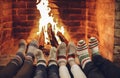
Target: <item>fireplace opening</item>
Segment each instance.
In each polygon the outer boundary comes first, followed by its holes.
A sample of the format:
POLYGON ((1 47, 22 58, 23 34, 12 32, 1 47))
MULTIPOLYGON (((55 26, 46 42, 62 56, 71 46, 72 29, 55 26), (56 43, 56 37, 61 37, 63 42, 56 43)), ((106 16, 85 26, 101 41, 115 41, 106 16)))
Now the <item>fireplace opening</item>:
POLYGON ((1 42, 0 49, 0 64, 4 65, 5 64, 14 56, 16 51, 18 47, 17 48, 18 41, 22 38, 29 42, 33 39, 35 38, 39 39, 40 42, 39 42, 42 47, 49 47, 48 44, 54 45, 54 46, 58 45, 61 41, 65 41, 67 44, 69 41, 73 41, 76 45, 78 41, 82 39, 86 40, 88 44, 88 39, 92 36, 96 37, 99 41, 99 45, 100 51, 102 56, 112 61, 114 61, 114 56, 113 58, 115 44, 114 46, 114 43, 115 37, 114 33, 115 29, 115 12, 116 14, 115 8, 116 10, 115 5, 116 1, 114 0, 75 0, 77 1, 71 0, 32 0, 16 0, 8 1, 10 0, 6 0, 0 2, 2 6, 2 10, 1 8, 0 11, 2 11, 2 16, 0 16, 1 23, 0 34, 0 44, 1 42), (54 38, 52 42, 51 42, 49 38, 51 38, 51 34, 53 35, 52 38, 55 36, 56 40, 54 38), (38 6, 41 2, 43 6, 38 7, 38 6), (42 1, 47 1, 46 3, 44 2, 42 3, 42 1), (47 21, 43 21, 48 19, 51 19, 47 21), (53 41, 56 44, 52 44, 53 41), (4 60, 8 60, 5 63, 4 60), (43 16, 45 15, 47 11, 47 15, 43 16), (47 26, 47 28, 45 27, 43 26, 47 26), (47 32, 47 36, 46 38, 46 34, 47 32), (38 2, 38 4, 35 3, 38 2))

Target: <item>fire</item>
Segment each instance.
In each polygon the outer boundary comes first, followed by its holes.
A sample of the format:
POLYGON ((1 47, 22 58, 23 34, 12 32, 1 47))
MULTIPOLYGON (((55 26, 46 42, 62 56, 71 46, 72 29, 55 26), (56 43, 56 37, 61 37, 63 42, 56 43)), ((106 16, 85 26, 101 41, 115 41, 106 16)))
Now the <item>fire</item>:
POLYGON ((64 33, 64 27, 63 26, 59 27, 57 25, 59 24, 53 20, 56 18, 54 18, 52 13, 50 13, 51 9, 48 5, 49 5, 49 1, 47 0, 41 0, 41 2, 37 5, 37 9, 39 10, 41 17, 39 21, 39 31, 37 33, 38 36, 41 32, 43 28, 45 39, 45 43, 46 43, 50 42, 48 36, 47 30, 48 28, 48 24, 50 23, 52 27, 52 29, 55 34, 55 36, 59 44, 62 42, 60 40, 57 36, 57 32, 60 31, 63 35, 64 33))

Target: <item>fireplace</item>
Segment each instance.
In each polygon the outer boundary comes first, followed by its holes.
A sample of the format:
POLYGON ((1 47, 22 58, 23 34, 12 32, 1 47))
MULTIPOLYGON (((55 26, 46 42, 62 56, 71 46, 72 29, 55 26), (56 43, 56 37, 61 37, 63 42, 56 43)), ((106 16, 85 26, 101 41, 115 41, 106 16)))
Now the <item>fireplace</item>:
MULTIPOLYGON (((75 44, 81 39, 85 39, 88 44, 88 39, 92 36, 94 36, 99 40, 100 44, 100 49, 102 56, 118 64, 120 59, 119 57, 120 55, 120 37, 119 33, 120 31, 119 27, 120 23, 119 19, 120 19, 119 13, 120 11, 120 1, 118 0, 75 0, 77 1, 71 0, 49 0, 49 5, 48 5, 51 10, 50 13, 54 17, 53 21, 57 22, 57 25, 60 26, 64 27, 64 36, 68 41, 72 41, 71 40, 75 42, 75 44)), ((36 34, 39 30, 39 21, 41 17, 40 12, 37 8, 36 4, 37 0, 2 0, 0 1, 1 7, 0 11, 2 12, 2 13, 0 17, 0 22, 1 20, 0 27, 0 65, 4 65, 14 56, 17 49, 18 41, 22 38, 26 40, 28 42, 35 38, 38 35, 36 34)))

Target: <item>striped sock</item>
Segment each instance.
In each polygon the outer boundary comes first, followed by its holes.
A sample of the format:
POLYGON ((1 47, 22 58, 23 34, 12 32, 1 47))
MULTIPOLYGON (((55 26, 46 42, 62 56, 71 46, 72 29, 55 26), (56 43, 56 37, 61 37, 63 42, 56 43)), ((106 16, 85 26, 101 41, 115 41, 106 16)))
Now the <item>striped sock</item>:
POLYGON ((75 44, 73 42, 69 42, 67 49, 68 49, 68 62, 73 61, 75 60, 75 56, 76 48, 75 44))
POLYGON ((98 42, 98 41, 95 37, 91 37, 89 40, 89 47, 93 55, 97 55, 95 54, 99 55, 98 42))
POLYGON ((80 40, 78 43, 77 48, 77 54, 79 58, 80 62, 82 66, 83 69, 87 63, 91 61, 88 51, 88 47, 85 41, 84 40, 80 40))
POLYGON ((43 53, 42 50, 38 49, 37 50, 38 54, 36 56, 37 62, 37 66, 40 65, 42 65, 46 66, 46 61, 43 53))
POLYGON ((58 51, 57 49, 58 53, 58 58, 57 56, 58 61, 58 64, 61 64, 59 63, 64 62, 66 64, 67 63, 66 56, 66 45, 63 41, 58 47, 58 51))

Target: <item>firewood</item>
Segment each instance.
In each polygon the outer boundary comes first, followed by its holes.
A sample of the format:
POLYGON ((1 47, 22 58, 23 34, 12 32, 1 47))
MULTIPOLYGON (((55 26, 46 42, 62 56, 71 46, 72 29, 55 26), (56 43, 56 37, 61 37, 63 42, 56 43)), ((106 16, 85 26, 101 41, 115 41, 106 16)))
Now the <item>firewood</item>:
POLYGON ((39 38, 38 42, 39 40, 39 46, 42 46, 43 47, 45 43, 44 31, 43 27, 41 32, 40 33, 39 38))
POLYGON ((50 42, 52 46, 57 47, 58 45, 57 39, 56 39, 54 31, 52 30, 52 26, 49 22, 47 31, 50 42))
POLYGON ((60 31, 58 31, 57 34, 58 38, 59 37, 61 41, 66 43, 67 46, 68 42, 68 41, 60 31))

